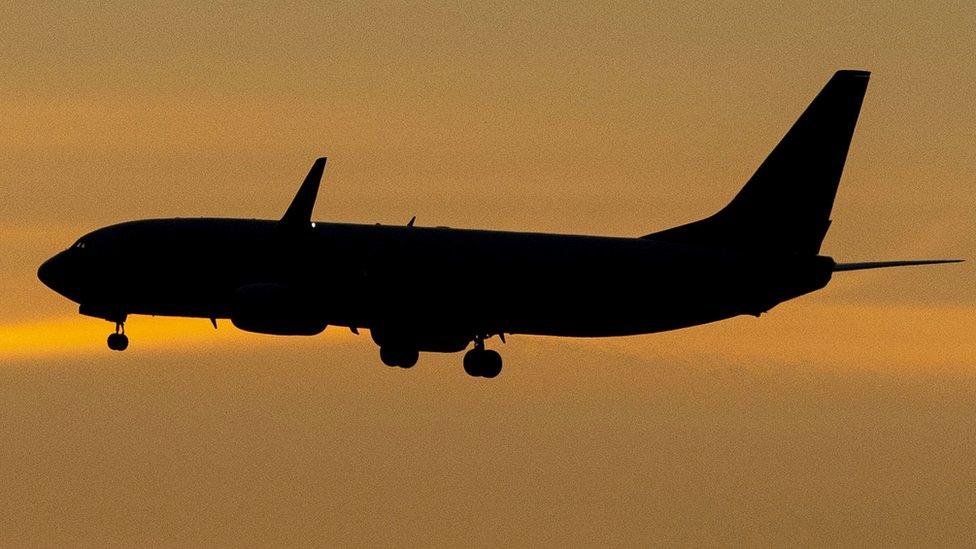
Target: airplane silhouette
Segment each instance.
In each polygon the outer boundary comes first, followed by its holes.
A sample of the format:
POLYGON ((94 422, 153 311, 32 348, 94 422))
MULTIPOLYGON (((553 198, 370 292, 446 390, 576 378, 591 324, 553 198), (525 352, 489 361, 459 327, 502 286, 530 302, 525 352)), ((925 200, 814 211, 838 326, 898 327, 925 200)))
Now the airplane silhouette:
POLYGON ((421 352, 460 352, 473 343, 462 364, 469 375, 494 378, 503 368, 500 354, 484 347, 488 338, 510 334, 592 337, 644 334, 693 326, 745 314, 758 316, 780 303, 825 287, 834 272, 959 261, 937 260, 840 263, 818 253, 831 221, 829 217, 870 74, 865 71, 837 71, 730 204, 708 218, 637 238, 626 238, 453 229, 442 227, 392 226, 311 222, 311 215, 327 158, 317 159, 281 220, 218 219, 214 218, 138 220, 97 229, 43 264, 37 272, 41 282, 80 305, 79 313, 116 323, 107 345, 113 350, 127 349, 124 321, 131 314, 193 317, 230 320, 240 330, 277 335, 316 335, 330 325, 352 329, 368 328, 385 365, 411 368, 421 352))

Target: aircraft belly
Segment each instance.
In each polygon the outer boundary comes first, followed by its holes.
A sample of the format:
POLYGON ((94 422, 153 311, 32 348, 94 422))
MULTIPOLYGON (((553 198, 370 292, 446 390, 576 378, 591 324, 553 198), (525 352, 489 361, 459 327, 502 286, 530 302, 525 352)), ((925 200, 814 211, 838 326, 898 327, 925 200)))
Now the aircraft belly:
POLYGON ((636 286, 622 286, 586 294, 556 296, 543 294, 527 307, 520 308, 515 303, 505 319, 511 333, 583 337, 599 337, 659 332, 716 320, 737 314, 700 300, 698 294, 685 288, 661 289, 640 285, 636 286))
MULTIPOLYGON (((422 276, 409 276, 397 281, 391 279, 377 312, 383 310, 382 304, 400 302, 397 306, 404 314, 400 322, 418 330, 508 333, 588 337, 641 334, 674 329, 734 316, 744 311, 720 300, 717 304, 713 297, 729 290, 702 276, 708 270, 697 268, 690 270, 673 266, 610 265, 602 264, 607 269, 568 269, 563 264, 552 270, 539 267, 498 271, 494 277, 484 278, 475 273, 465 276, 448 277, 438 276, 432 271, 422 276)), ((382 315, 396 317, 400 313, 386 310, 382 315)))

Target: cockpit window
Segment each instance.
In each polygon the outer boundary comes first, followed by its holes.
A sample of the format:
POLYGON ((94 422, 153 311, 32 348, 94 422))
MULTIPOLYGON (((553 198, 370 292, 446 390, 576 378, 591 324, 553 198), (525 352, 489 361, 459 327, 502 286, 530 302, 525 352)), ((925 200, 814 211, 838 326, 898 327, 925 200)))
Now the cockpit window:
POLYGON ((72 247, 74 249, 84 249, 86 248, 86 244, 85 240, 81 239, 76 242, 72 247))

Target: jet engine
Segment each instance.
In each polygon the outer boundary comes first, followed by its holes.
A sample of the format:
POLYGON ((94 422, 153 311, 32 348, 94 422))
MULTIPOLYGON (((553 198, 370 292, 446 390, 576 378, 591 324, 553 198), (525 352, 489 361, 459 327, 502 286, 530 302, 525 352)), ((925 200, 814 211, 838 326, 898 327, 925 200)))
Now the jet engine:
POLYGON ((244 286, 238 289, 234 298, 231 317, 232 323, 239 329, 251 332, 274 335, 318 335, 328 326, 305 295, 281 284, 265 283, 244 286))

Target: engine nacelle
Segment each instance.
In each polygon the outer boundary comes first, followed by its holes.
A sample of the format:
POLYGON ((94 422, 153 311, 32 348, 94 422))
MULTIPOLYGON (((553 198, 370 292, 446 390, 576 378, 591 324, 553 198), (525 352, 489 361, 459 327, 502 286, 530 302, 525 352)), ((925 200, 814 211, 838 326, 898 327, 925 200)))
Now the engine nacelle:
POLYGON ((307 297, 280 284, 267 283, 242 286, 235 294, 231 318, 233 324, 239 329, 251 332, 274 335, 317 335, 325 329, 327 324, 309 303, 307 297))

